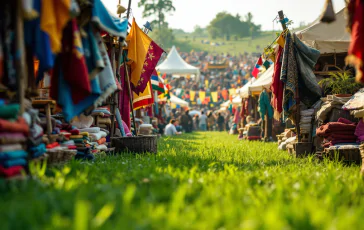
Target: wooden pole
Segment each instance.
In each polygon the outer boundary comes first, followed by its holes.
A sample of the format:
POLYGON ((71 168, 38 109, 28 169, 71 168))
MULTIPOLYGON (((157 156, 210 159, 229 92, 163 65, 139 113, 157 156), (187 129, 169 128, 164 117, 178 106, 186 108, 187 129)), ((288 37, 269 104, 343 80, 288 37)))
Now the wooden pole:
MULTIPOLYGON (((300 127, 299 123, 300 121, 300 100, 299 95, 298 80, 296 83, 295 99, 296 101, 296 120, 295 124, 298 141, 299 142, 301 142, 300 127)), ((286 30, 287 28, 286 24, 283 22, 284 18, 284 14, 283 11, 279 11, 278 13, 279 17, 283 30, 286 30)))

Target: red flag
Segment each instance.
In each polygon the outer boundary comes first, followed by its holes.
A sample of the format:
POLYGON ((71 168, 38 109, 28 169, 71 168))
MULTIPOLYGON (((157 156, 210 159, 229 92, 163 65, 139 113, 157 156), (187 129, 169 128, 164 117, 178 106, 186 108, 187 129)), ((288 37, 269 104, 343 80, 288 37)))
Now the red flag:
POLYGON ((262 66, 263 65, 263 61, 261 56, 260 56, 257 62, 257 65, 262 66))

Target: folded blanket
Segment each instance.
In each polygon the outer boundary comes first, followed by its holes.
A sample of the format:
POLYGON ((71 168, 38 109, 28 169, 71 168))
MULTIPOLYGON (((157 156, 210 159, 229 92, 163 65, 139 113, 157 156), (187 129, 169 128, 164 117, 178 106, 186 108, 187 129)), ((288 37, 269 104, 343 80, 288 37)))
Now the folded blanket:
POLYGON ((73 129, 69 131, 72 135, 79 135, 80 131, 77 129, 73 129))
POLYGON ((87 132, 80 132, 79 135, 83 135, 81 136, 86 137, 84 136, 89 137, 89 133, 87 132))
POLYGON ((29 148, 29 150, 31 153, 33 157, 34 158, 36 158, 42 156, 45 152, 46 154, 46 145, 43 143, 39 145, 34 147, 29 148))
POLYGON ((109 118, 98 118, 98 123, 101 124, 107 125, 111 125, 111 119, 109 118))
POLYGON ((101 139, 102 138, 107 136, 106 132, 101 131, 97 133, 91 133, 90 136, 92 141, 96 141, 101 139))
POLYGON ((75 144, 74 140, 68 140, 70 141, 66 141, 62 143, 62 145, 69 146, 70 145, 74 145, 75 144))
POLYGON ((353 122, 347 119, 339 117, 341 118, 338 119, 338 123, 339 122, 346 124, 355 124, 355 122, 353 122))
POLYGON ((105 143, 106 142, 106 138, 104 137, 98 140, 97 141, 98 144, 101 145, 105 143))
POLYGON ((0 165, 0 176, 2 176, 6 178, 8 178, 14 176, 19 175, 24 168, 21 166, 15 166, 6 168, 0 165))
POLYGON ((53 149, 60 146, 61 145, 57 142, 53 142, 55 143, 49 144, 45 147, 48 149, 53 149))
POLYGON ((109 131, 106 129, 100 128, 100 131, 102 131, 106 133, 108 135, 109 135, 109 131))
POLYGON ((97 133, 100 132, 100 128, 98 127, 89 127, 91 128, 80 129, 80 132, 88 132, 89 134, 93 133, 97 133))
POLYGON ((325 124, 316 129, 316 134, 319 136, 326 136, 331 133, 336 132, 340 132, 342 133, 348 131, 346 132, 350 132, 354 133, 356 128, 356 125, 354 124, 347 124, 339 122, 330 122, 326 124, 325 124))
POLYGON ((78 117, 76 117, 72 120, 71 124, 79 129, 88 128, 92 125, 94 120, 92 116, 86 116, 82 114, 78 117))
POLYGON ((24 118, 21 117, 20 116, 16 122, 7 121, 9 120, 0 119, 0 131, 3 133, 7 132, 14 133, 22 133, 26 135, 29 133, 29 127, 26 122, 24 118))
POLYGON ((2 161, 11 159, 24 158, 28 156, 26 155, 28 155, 26 151, 22 150, 16 150, 14 151, 0 152, 0 161, 2 161))
POLYGON ((357 138, 358 137, 353 134, 349 135, 338 133, 333 133, 335 134, 331 134, 325 137, 325 139, 330 140, 356 140, 357 138))
POLYGON ((17 117, 18 111, 19 113, 20 105, 18 104, 10 104, 8 105, 1 105, 0 108, 0 118, 7 119, 16 119, 17 117))
POLYGON ((98 145, 96 148, 96 149, 104 151, 108 149, 106 145, 102 144, 103 145, 98 145))
POLYGON ((72 135, 71 134, 70 139, 81 139, 84 137, 81 135, 72 135))
POLYGON ((3 161, 0 161, 0 165, 1 165, 6 168, 9 168, 15 166, 24 166, 28 163, 27 162, 24 158, 18 158, 16 159, 11 159, 3 161))
POLYGON ((24 134, 20 133, 1 133, 0 131, 0 144, 11 144, 22 143, 26 141, 27 140, 24 134))
POLYGON ((0 152, 5 152, 9 151, 22 150, 23 148, 21 144, 9 144, 5 145, 0 145, 0 152))
POLYGON ((91 112, 93 113, 103 113, 109 115, 111 115, 110 111, 109 111, 106 109, 96 109, 91 112))

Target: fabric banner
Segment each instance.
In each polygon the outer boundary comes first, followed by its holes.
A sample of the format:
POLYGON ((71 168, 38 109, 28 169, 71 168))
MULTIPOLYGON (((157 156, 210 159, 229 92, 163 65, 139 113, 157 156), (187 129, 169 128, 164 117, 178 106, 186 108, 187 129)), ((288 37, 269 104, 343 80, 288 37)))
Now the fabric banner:
POLYGON ((190 101, 194 101, 195 100, 196 92, 194 91, 190 91, 190 101))
POLYGON ((205 87, 208 88, 209 86, 209 81, 207 80, 205 80, 205 87))
POLYGON ((128 59, 132 60, 131 67, 132 68, 131 85, 132 90, 138 95, 145 90, 150 79, 161 56, 164 51, 149 37, 142 31, 133 18, 133 23, 129 34, 126 40, 129 42, 128 49, 128 59))
POLYGON ((146 89, 140 94, 133 93, 134 97, 133 103, 134 109, 135 110, 151 105, 154 103, 152 92, 152 88, 150 82, 148 82, 147 85, 146 89))
POLYGON ((199 92, 199 97, 202 103, 204 101, 206 96, 206 92, 202 91, 199 92))
POLYGON ((218 93, 216 92, 211 92, 212 101, 214 102, 218 102, 218 93))
POLYGON ((228 100, 229 96, 228 98, 229 94, 228 96, 228 91, 227 90, 223 90, 221 93, 223 98, 225 99, 223 100, 228 100))

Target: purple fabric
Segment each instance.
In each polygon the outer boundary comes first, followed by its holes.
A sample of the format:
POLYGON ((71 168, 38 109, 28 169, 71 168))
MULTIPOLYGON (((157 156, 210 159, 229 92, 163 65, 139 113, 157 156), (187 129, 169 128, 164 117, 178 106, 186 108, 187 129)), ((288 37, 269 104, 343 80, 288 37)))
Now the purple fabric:
POLYGON ((358 142, 363 142, 364 140, 364 123, 362 119, 361 119, 357 126, 356 127, 355 134, 358 138, 358 142))
POLYGON ((126 69, 128 70, 129 75, 130 77, 130 68, 126 68, 125 69, 125 64, 122 64, 120 68, 120 82, 122 90, 121 91, 119 94, 119 106, 121 114, 122 120, 123 121, 124 121, 128 128, 129 131, 131 127, 130 110, 130 98, 128 92, 128 90, 125 77, 126 77, 126 69))

